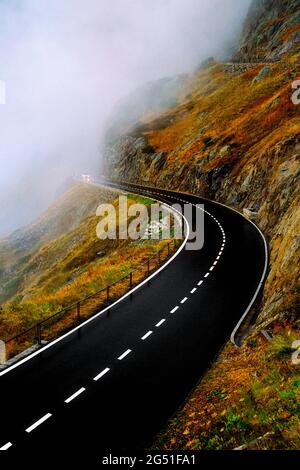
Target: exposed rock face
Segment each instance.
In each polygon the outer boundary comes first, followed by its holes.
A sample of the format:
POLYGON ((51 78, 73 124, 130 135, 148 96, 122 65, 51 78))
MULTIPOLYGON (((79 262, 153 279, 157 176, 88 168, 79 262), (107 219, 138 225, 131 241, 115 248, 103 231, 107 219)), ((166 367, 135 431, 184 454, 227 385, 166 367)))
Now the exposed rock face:
POLYGON ((129 135, 122 137, 109 146, 108 145, 104 151, 104 157, 106 164, 109 162, 109 167, 104 171, 109 173, 112 178, 127 180, 131 179, 133 174, 139 174, 139 179, 143 177, 144 184, 155 180, 160 171, 164 168, 167 160, 167 152, 161 152, 155 153, 154 149, 148 146, 146 138, 141 137, 135 138, 129 135))
POLYGON ((186 86, 186 91, 181 93, 176 107, 125 132, 107 145, 105 153, 105 172, 116 178, 190 192, 223 202, 240 210, 249 210, 266 235, 270 244, 271 254, 270 274, 266 286, 264 303, 259 322, 266 322, 279 315, 296 315, 300 310, 299 294, 300 226, 300 108, 291 102, 292 82, 300 77, 300 52, 296 38, 300 28, 300 0, 255 0, 250 10, 243 35, 241 45, 235 59, 246 63, 240 64, 219 64, 213 62, 197 73, 186 86))
POLYGON ((300 47, 300 0, 254 0, 251 6, 247 20, 246 20, 239 50, 235 56, 235 61, 240 62, 255 62, 263 60, 267 61, 278 60, 283 54, 296 47, 300 47))
POLYGON ((119 102, 114 110, 113 114, 110 119, 110 127, 108 133, 108 138, 111 139, 118 135, 123 129, 134 125, 146 114, 162 112, 172 106, 177 106, 177 96, 180 89, 187 77, 185 74, 173 77, 167 77, 156 81, 150 82, 139 88, 124 99, 119 102))
POLYGON ((265 302, 260 321, 269 321, 273 318, 287 314, 294 315, 299 314, 299 298, 296 291, 299 289, 300 269, 300 136, 295 139, 287 137, 270 150, 257 155, 246 164, 235 180, 231 180, 231 184, 224 184, 219 197, 229 203, 235 200, 240 200, 239 206, 250 207, 257 210, 254 220, 262 229, 267 236, 270 246, 271 258, 270 271, 265 290, 265 302))

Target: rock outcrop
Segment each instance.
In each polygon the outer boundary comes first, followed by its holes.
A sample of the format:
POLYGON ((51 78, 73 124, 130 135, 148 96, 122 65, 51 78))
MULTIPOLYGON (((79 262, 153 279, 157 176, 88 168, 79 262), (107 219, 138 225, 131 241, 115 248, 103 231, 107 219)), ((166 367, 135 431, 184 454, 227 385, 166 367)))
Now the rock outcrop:
POLYGON ((240 62, 255 62, 263 60, 269 61, 278 60, 287 52, 295 47, 300 48, 300 4, 299 0, 254 0, 251 6, 247 20, 245 24, 239 49, 235 57, 235 61, 240 62))
POLYGON ((300 79, 300 53, 298 39, 300 28, 300 0, 254 0, 247 19, 239 48, 232 63, 223 64, 211 61, 184 84, 177 100, 177 106, 123 131, 106 145, 104 172, 115 178, 186 191, 215 199, 240 210, 250 210, 268 238, 271 250, 270 274, 266 285, 264 302, 259 323, 265 323, 278 316, 299 314, 300 203, 300 106, 295 106, 291 101, 293 80, 300 79))

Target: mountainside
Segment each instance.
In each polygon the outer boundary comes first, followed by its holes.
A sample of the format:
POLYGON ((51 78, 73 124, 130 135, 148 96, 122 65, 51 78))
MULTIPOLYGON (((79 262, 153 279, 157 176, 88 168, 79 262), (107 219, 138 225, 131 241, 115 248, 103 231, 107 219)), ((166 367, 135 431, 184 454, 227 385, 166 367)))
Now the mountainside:
MULTIPOLYGON (((96 209, 102 203, 112 203, 117 211, 119 192, 101 187, 77 183, 69 190, 32 224, 15 233, 7 240, 0 243, 0 300, 1 304, 0 315, 0 339, 7 339, 25 330, 40 321, 87 296, 94 294, 126 276, 151 257, 167 243, 167 241, 143 240, 123 240, 99 239, 95 230, 100 219, 96 215, 96 209)), ((128 194, 128 206, 135 202, 149 204, 150 199, 128 194)), ((128 279, 125 283, 128 289, 128 279)), ((117 218, 117 224, 121 221, 117 218)))
POLYGON ((287 52, 293 49, 299 49, 300 31, 300 0, 256 0, 252 3, 241 40, 239 49, 235 56, 236 62, 261 61, 267 61, 278 60, 287 52))
POLYGON ((122 129, 130 128, 138 123, 140 119, 143 119, 145 115, 151 115, 155 113, 161 113, 172 106, 176 106, 178 93, 180 89, 187 77, 188 76, 184 75, 163 78, 159 80, 150 82, 140 87, 125 98, 119 101, 110 118, 110 123, 107 138, 111 139, 118 136, 122 129))
POLYGON ((262 228, 269 242, 271 261, 262 304, 255 328, 239 350, 228 342, 215 363, 189 397, 185 404, 154 442, 153 449, 167 450, 278 449, 300 449, 300 417, 300 381, 299 368, 292 363, 293 341, 299 340, 300 320, 300 107, 292 103, 292 82, 300 78, 300 0, 254 0, 245 23, 239 47, 230 63, 220 63, 210 60, 192 77, 187 78, 177 97, 177 105, 153 118, 145 117, 135 126, 106 143, 104 171, 114 178, 186 191, 214 199, 242 211, 262 228))
MULTIPOLYGON (((178 96, 178 105, 152 119, 142 121, 106 144, 104 171, 114 178, 188 191, 215 199, 240 210, 251 209, 256 220, 268 237, 271 249, 271 272, 266 286, 264 306, 259 321, 269 320, 279 315, 294 314, 297 309, 299 297, 300 167, 300 109, 291 102, 292 82, 300 77, 299 58, 299 42, 292 44, 281 60, 267 64, 248 64, 257 60, 256 50, 252 49, 252 39, 268 18, 280 15, 285 4, 285 29, 289 18, 293 23, 299 2, 290 1, 282 3, 277 1, 254 1, 243 34, 241 49, 245 46, 245 37, 249 37, 247 62, 225 64, 209 61, 207 65, 186 81, 178 96)), ((267 62, 270 58, 267 52, 272 52, 272 40, 265 44, 266 50, 260 60, 267 62)))
POLYGON ((81 224, 94 214, 99 203, 112 201, 117 197, 115 192, 77 183, 73 186, 33 223, 15 232, 10 237, 0 242, 0 287, 0 303, 29 286, 49 269, 55 267, 58 261, 78 244, 78 235, 82 234, 81 224))

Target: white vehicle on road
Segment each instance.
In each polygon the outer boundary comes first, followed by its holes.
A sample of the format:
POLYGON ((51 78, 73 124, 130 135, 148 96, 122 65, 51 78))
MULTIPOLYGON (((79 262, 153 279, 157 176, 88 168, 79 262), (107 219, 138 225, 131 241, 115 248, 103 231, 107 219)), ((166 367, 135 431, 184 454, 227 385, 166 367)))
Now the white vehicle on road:
POLYGON ((85 183, 89 183, 87 184, 91 183, 92 180, 91 175, 87 174, 82 174, 82 177, 81 175, 82 181, 85 183))

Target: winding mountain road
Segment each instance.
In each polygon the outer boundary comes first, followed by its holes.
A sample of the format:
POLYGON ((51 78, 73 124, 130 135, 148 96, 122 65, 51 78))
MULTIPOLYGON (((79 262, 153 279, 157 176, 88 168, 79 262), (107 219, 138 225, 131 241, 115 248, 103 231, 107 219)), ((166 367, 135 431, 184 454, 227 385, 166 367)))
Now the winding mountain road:
MULTIPOLYGON (((1 413, 0 446, 13 454, 32 449, 46 449, 50 452, 75 450, 79 454, 88 448, 103 451, 110 449, 143 449, 179 407, 210 364, 241 318, 251 306, 266 275, 268 257, 264 237, 256 227, 236 212, 219 204, 193 196, 159 189, 130 185, 130 190, 141 194, 145 192, 166 203, 182 203, 205 204, 205 244, 201 251, 188 251, 184 248, 165 268, 148 283, 120 302, 107 313, 98 316, 87 324, 18 366, 0 373, 1 413)), ((120 189, 127 189, 129 185, 117 184, 120 189)), ((114 187, 115 183, 104 181, 114 187)))

